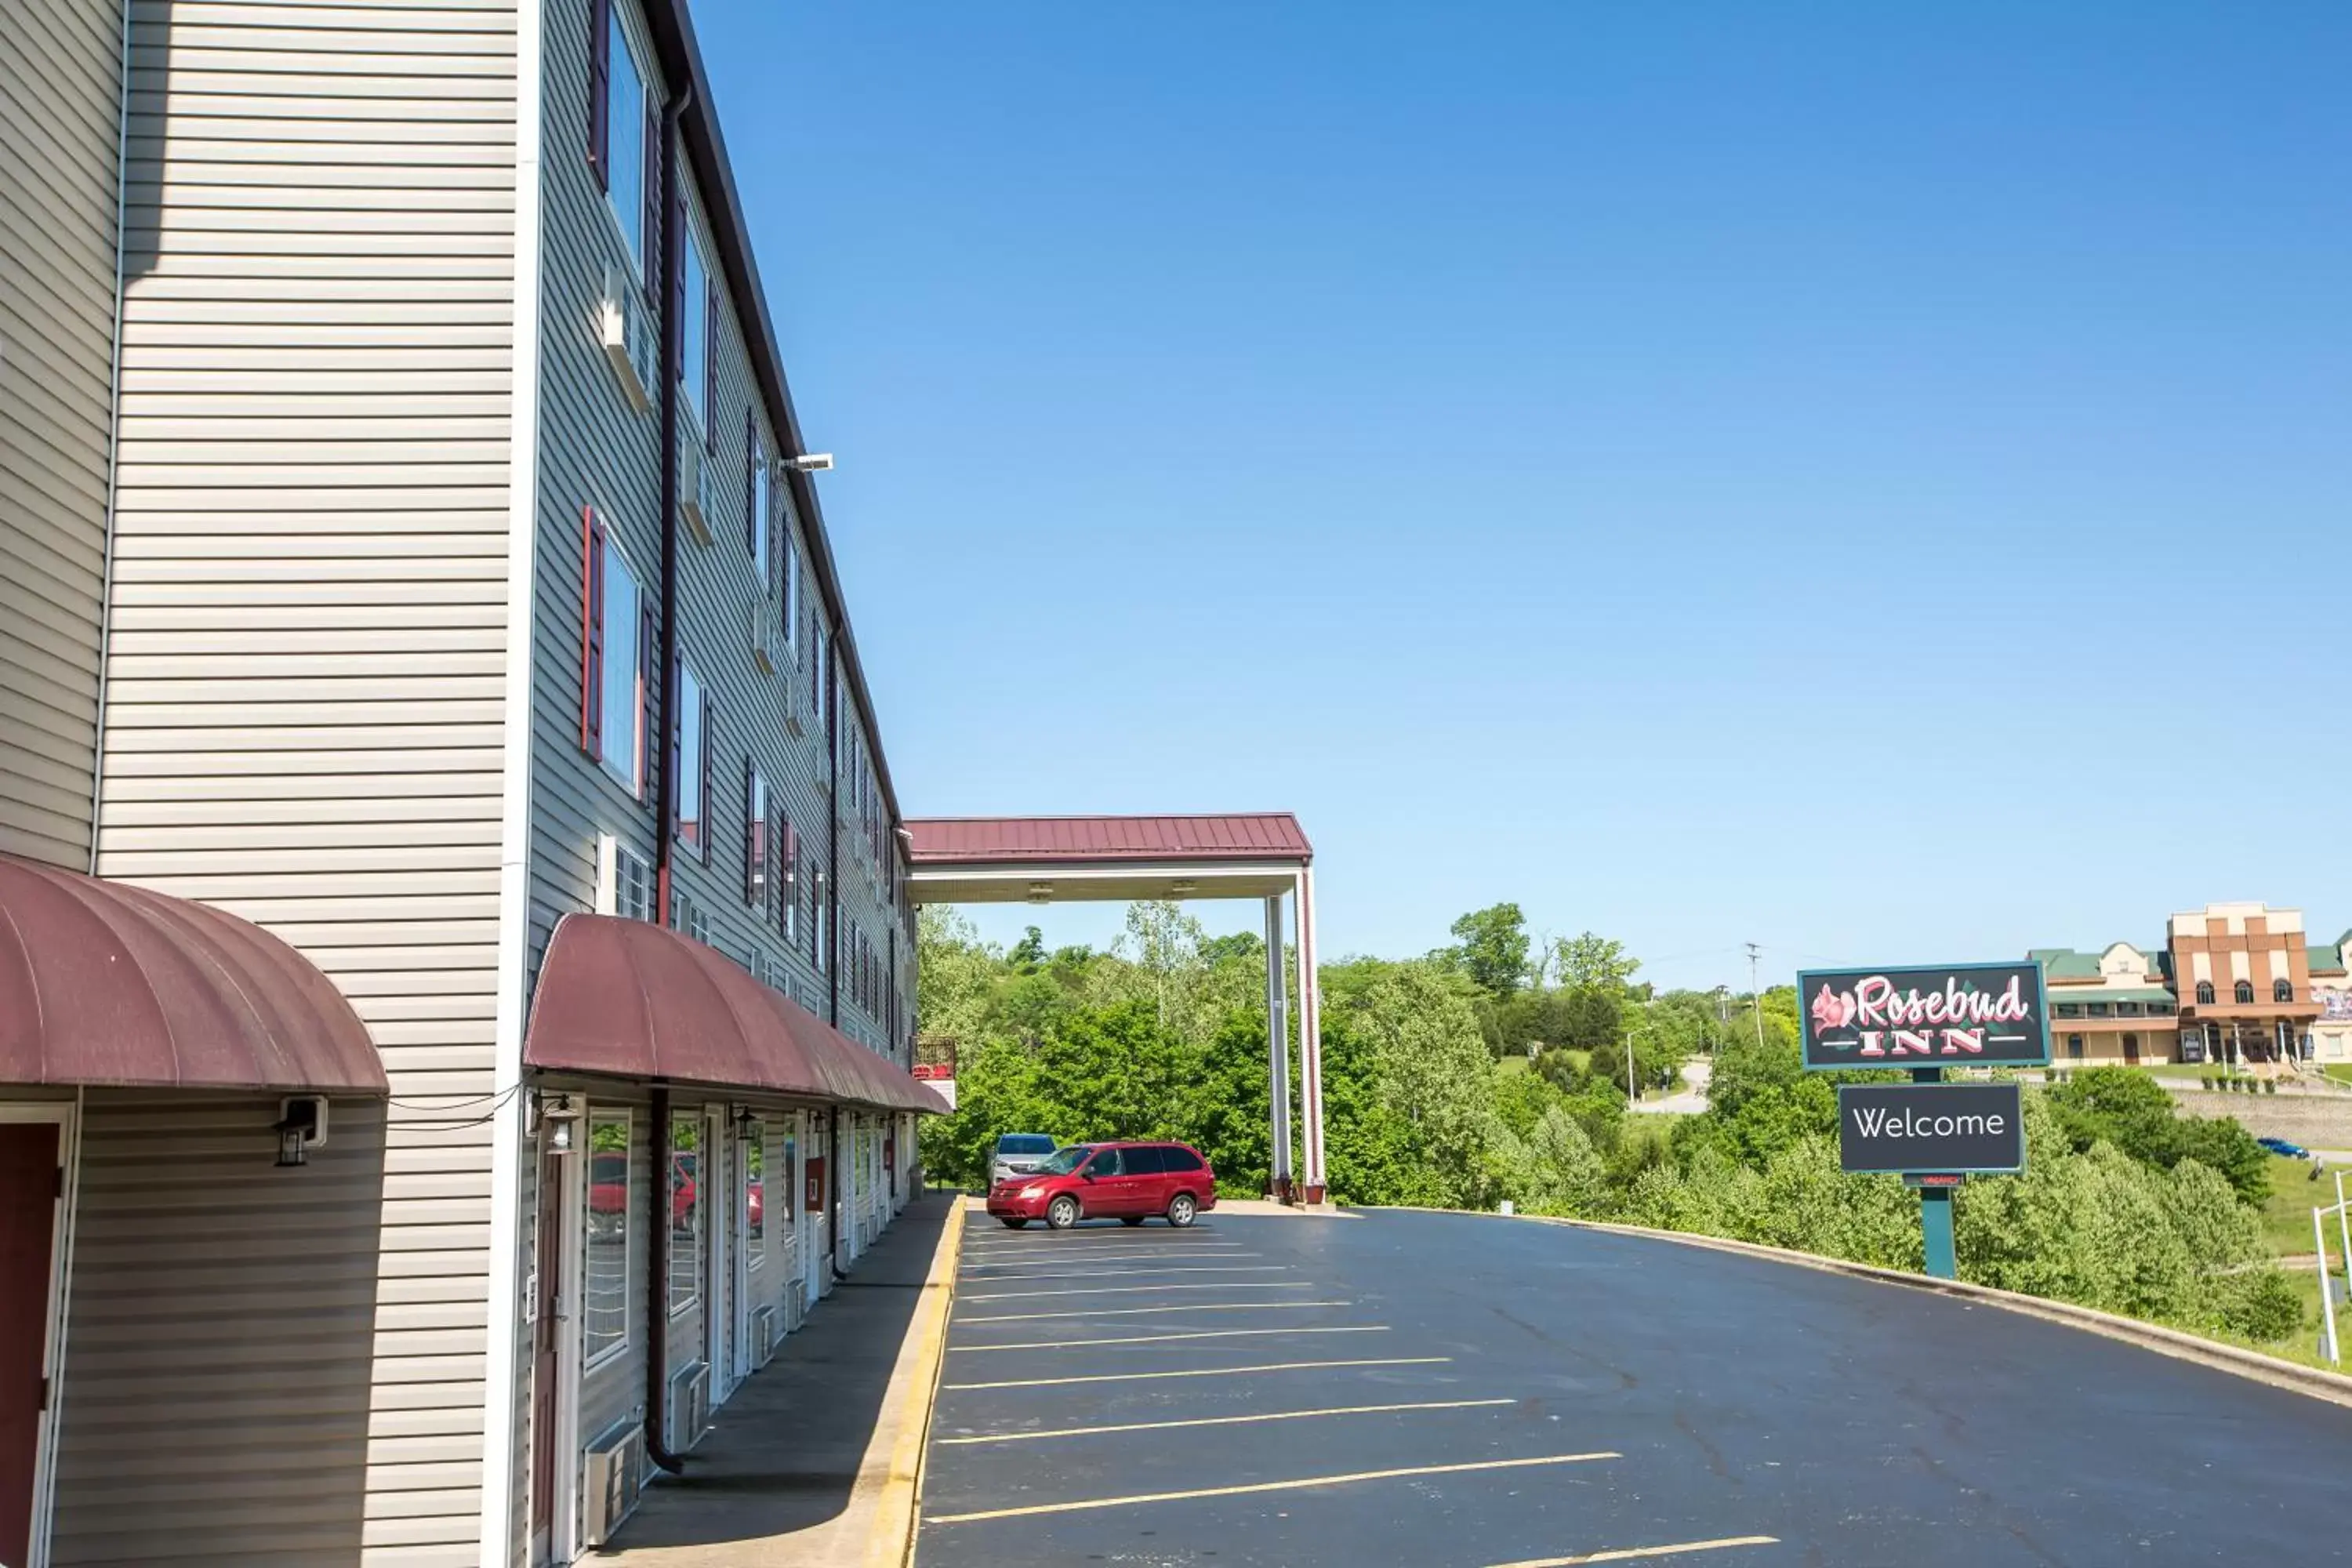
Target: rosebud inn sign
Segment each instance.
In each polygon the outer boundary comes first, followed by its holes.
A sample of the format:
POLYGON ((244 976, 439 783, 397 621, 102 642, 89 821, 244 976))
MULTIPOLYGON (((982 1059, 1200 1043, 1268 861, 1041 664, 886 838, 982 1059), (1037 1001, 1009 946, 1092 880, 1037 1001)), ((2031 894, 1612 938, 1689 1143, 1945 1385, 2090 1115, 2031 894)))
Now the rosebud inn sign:
POLYGON ((1804 1066, 1807 1069, 2042 1065, 2051 1061, 2049 1023, 2041 965, 2032 963, 1801 972, 1798 984, 1804 1066))

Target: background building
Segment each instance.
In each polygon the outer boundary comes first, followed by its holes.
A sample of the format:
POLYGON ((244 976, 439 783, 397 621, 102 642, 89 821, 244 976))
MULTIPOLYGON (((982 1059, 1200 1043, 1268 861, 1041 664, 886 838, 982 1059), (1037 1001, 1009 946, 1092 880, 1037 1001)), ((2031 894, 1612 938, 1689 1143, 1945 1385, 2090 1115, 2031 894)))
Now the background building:
POLYGON ((286 1564, 562 1563, 583 1553, 876 1235, 912 1188, 915 1114, 938 1105, 909 1076, 913 948, 896 799, 685 0, 467 0, 448 5, 39 0, 0 14, 0 898, 36 937, 0 967, 0 1194, 26 1237, 0 1388, 0 1563, 286 1564), (76 1019, 70 1004, 101 994, 168 1027, 76 1019))
POLYGON ((2223 903, 2169 917, 2164 945, 2144 947, 2119 942, 2096 953, 2066 949, 2035 949, 2028 954, 2044 965, 2053 1016, 2053 1054, 2058 1062, 2210 1062, 2272 1068, 2307 1060, 2352 1061, 2352 931, 2329 945, 2309 943, 2302 912, 2253 903, 2223 903))

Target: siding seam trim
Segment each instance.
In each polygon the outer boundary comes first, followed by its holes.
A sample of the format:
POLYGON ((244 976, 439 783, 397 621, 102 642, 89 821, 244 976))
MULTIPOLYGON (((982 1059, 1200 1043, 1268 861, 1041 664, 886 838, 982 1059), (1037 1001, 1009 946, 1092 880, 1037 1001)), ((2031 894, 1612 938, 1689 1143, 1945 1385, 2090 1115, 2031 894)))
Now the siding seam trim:
POLYGON ((131 118, 131 5, 122 5, 118 56, 118 123, 112 317, 108 393, 107 461, 98 620, 98 679, 94 721, 87 869, 94 876, 98 870, 107 749, 105 742, 107 716, 121 413, 122 328, 126 289, 125 264, 128 237, 128 154, 131 118))

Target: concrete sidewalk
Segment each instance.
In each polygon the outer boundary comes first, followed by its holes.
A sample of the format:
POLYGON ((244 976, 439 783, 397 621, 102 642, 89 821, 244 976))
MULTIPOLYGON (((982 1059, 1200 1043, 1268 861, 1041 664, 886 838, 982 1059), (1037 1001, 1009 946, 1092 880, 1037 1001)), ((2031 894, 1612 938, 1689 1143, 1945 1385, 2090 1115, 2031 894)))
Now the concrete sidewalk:
POLYGON ((903 1562, 910 1542, 916 1473, 931 1402, 961 1230, 955 1195, 937 1192, 914 1201, 761 1371, 752 1375, 715 1416, 711 1430, 689 1458, 686 1475, 655 1482, 613 1546, 593 1556, 635 1568, 859 1568, 903 1562))

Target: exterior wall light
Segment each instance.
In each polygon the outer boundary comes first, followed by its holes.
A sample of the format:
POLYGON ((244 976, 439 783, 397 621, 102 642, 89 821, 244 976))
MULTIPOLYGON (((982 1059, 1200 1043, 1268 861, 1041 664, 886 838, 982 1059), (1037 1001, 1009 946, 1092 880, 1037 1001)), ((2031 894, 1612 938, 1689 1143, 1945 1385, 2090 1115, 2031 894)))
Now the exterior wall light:
POLYGON ((787 459, 787 466, 796 472, 804 474, 832 470, 835 466, 834 457, 831 453, 797 454, 787 459))
POLYGON ((575 1127, 582 1114, 573 1096, 568 1092, 550 1093, 541 1091, 534 1094, 532 1102, 536 1120, 546 1127, 549 1152, 560 1155, 572 1153, 574 1147, 575 1127))
POLYGON ((278 1136, 278 1151, 276 1164, 278 1168, 293 1168, 306 1165, 308 1149, 325 1143, 327 1128, 327 1109, 323 1096, 297 1096, 281 1100, 281 1114, 274 1128, 278 1136))

